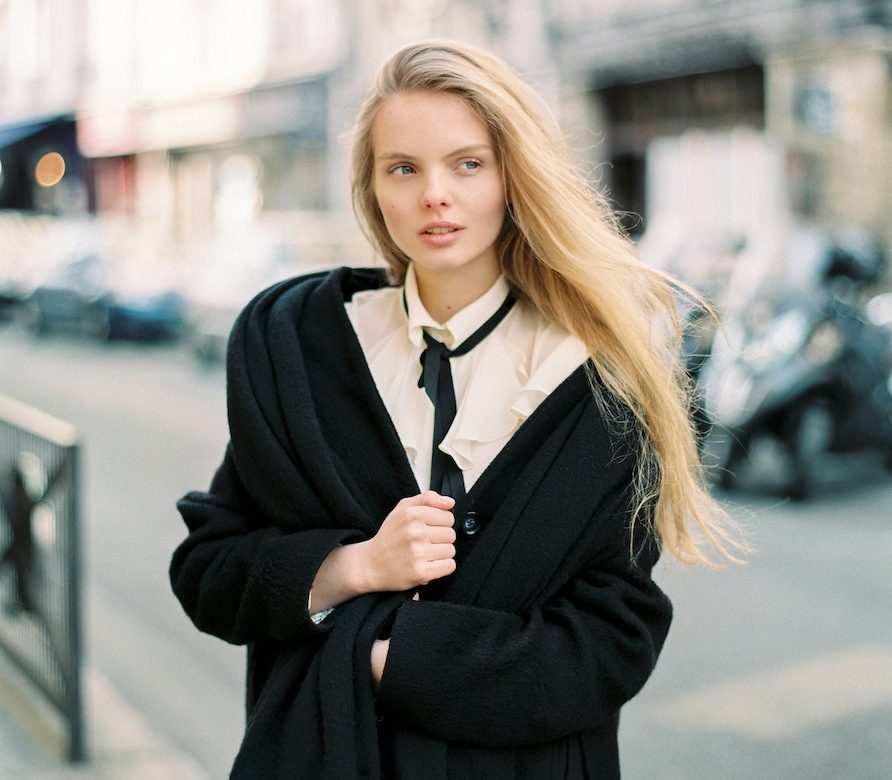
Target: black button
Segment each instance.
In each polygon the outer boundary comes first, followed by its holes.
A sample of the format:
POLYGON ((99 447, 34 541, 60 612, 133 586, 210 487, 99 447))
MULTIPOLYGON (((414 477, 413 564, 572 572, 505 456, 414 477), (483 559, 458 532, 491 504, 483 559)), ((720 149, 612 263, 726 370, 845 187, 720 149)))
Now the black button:
POLYGON ((464 517, 462 523, 462 531, 469 536, 476 534, 480 529, 481 521, 476 512, 468 511, 464 517))

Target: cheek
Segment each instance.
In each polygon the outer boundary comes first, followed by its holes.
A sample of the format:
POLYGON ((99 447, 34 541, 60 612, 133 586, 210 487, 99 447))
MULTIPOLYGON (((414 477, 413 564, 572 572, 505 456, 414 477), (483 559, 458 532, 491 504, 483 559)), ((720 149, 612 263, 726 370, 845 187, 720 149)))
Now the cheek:
POLYGON ((394 241, 399 242, 401 232, 400 228, 402 221, 400 217, 398 205, 391 201, 383 200, 378 200, 378 206, 387 232, 394 241))
POLYGON ((503 190, 500 183, 496 186, 490 187, 480 198, 477 205, 478 213, 487 215, 490 220, 501 222, 504 217, 506 206, 503 190))
POLYGON ((394 199, 388 189, 385 182, 379 182, 376 178, 373 182, 372 190, 379 210, 385 217, 393 211, 394 199))
POLYGON ((379 209, 388 228, 388 230, 393 230, 394 222, 397 218, 398 207, 393 202, 384 200, 378 200, 379 209))
POLYGON ((389 191, 388 188, 378 185, 374 187, 375 200, 381 213, 386 216, 389 213, 393 213, 395 206, 395 199, 389 191))
POLYGON ((389 211, 392 211, 392 204, 388 198, 380 192, 379 188, 376 187, 374 192, 375 194, 375 199, 379 212, 386 218, 389 211))

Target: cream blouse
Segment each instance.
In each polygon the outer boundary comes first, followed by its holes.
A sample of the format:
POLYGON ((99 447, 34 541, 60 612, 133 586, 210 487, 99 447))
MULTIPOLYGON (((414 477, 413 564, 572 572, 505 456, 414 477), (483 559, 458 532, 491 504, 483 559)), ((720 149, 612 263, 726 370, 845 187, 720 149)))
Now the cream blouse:
MULTIPOLYGON (((468 491, 514 433, 552 391, 589 357, 583 342, 545 319, 532 306, 519 301, 491 334, 467 354, 450 359, 457 404, 456 418, 439 448, 453 458, 462 471, 468 491)), ((391 418, 421 490, 429 487, 434 416, 434 406, 418 382, 421 370, 420 357, 425 347, 423 329, 451 349, 460 344, 497 311, 509 292, 509 285, 502 275, 484 295, 441 324, 433 319, 420 300, 414 269, 410 264, 405 281, 405 307, 402 288, 391 287, 359 292, 345 305, 379 393, 391 418)))

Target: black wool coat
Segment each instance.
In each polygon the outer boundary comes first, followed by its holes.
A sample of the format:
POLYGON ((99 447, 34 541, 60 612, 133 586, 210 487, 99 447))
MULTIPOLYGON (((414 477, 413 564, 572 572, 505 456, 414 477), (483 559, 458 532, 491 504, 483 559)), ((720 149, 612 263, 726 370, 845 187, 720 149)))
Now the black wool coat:
POLYGON ((630 483, 635 453, 626 421, 606 421, 582 367, 571 375, 534 411, 455 508, 457 529, 474 528, 473 537, 460 532, 458 569, 432 595, 413 602, 410 593, 367 594, 341 605, 318 626, 307 615, 308 593, 319 564, 336 545, 370 538, 399 499, 420 492, 343 306, 356 291, 385 285, 381 271, 342 269, 286 281, 257 296, 239 317, 230 340, 227 371, 231 441, 208 492, 190 492, 177 504, 190 533, 173 555, 170 573, 174 591, 196 626, 229 642, 248 645, 248 722, 232 778, 381 778, 380 745, 388 755, 386 775, 404 780, 618 778, 617 729, 620 706, 640 690, 653 668, 670 624, 671 607, 649 574, 659 552, 644 530, 630 538, 630 513, 637 500, 630 483), (369 658, 373 640, 389 633, 390 651, 377 697, 373 689, 369 658))

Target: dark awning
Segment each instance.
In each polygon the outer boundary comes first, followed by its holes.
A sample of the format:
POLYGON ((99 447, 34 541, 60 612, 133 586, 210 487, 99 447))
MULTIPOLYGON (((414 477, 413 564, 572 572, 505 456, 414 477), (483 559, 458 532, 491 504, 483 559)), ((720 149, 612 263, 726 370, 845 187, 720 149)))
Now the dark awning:
POLYGON ((46 120, 35 122, 23 123, 6 126, 0 126, 0 149, 3 149, 14 144, 39 132, 52 124, 54 120, 46 120))

